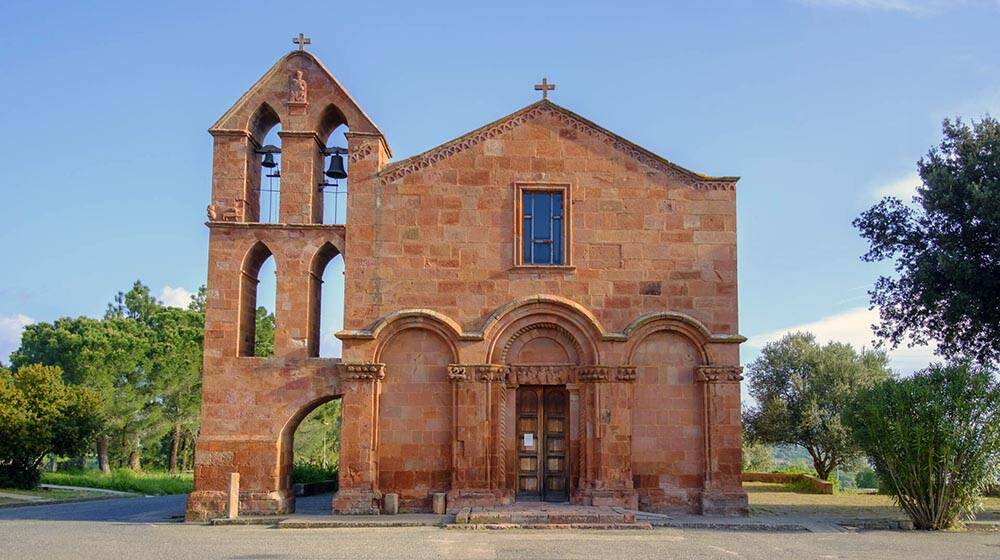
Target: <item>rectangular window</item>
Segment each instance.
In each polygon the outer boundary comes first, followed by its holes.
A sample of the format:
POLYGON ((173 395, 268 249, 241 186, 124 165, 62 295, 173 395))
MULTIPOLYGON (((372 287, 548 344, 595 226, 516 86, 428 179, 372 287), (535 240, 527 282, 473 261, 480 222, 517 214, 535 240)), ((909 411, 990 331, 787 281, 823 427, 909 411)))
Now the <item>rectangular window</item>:
POLYGON ((523 265, 565 265, 564 252, 564 209, 563 190, 554 191, 540 190, 522 190, 522 211, 523 265))

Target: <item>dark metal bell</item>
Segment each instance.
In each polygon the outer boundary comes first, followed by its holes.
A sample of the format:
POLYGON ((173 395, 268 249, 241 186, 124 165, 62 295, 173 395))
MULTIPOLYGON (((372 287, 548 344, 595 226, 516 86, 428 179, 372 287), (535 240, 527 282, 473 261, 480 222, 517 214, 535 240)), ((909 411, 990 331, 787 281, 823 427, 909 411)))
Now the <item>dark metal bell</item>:
POLYGON ((265 153, 262 161, 261 162, 261 166, 269 169, 277 167, 277 164, 274 159, 273 153, 268 152, 265 153))
POLYGON ((347 177, 347 173, 345 169, 343 157, 339 154, 331 156, 329 167, 324 174, 331 179, 344 179, 347 177))

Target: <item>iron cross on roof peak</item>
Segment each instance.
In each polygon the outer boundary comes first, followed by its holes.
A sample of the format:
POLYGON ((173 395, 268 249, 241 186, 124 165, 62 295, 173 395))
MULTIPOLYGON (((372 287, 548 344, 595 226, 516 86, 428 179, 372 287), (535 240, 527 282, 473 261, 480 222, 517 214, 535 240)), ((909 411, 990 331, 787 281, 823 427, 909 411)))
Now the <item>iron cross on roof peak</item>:
POLYGON ((300 32, 297 37, 293 37, 292 42, 298 46, 298 50, 302 51, 305 50, 305 45, 311 44, 311 39, 307 37, 302 33, 300 32))
POLYGON ((542 82, 539 84, 534 85, 534 90, 542 92, 542 98, 547 99, 549 91, 552 91, 556 89, 556 84, 548 84, 547 77, 543 77, 542 82))

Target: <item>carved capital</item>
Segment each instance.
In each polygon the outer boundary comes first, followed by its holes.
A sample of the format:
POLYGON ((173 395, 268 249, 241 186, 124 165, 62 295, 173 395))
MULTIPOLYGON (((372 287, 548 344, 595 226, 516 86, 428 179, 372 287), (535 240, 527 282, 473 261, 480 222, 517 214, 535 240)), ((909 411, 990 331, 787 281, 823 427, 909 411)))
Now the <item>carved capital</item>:
POLYGON ((616 371, 616 380, 623 382, 631 382, 635 381, 637 374, 637 368, 634 366, 619 366, 616 371))
POLYGON ((612 379, 614 368, 605 366, 584 366, 576 368, 577 379, 582 382, 606 382, 612 379))
POLYGON ((635 380, 636 376, 636 366, 581 366, 576 368, 577 379, 581 382, 631 382, 635 380))
POLYGON ((338 365, 340 377, 345 380, 370 380, 374 381, 383 379, 385 374, 384 369, 386 365, 379 363, 342 363, 338 365))
POLYGON ((454 382, 463 382, 469 380, 468 371, 468 366, 457 364, 450 364, 448 367, 448 375, 450 380, 454 382))
POLYGON ((743 368, 739 366, 700 366, 696 368, 696 380, 700 382, 717 383, 737 383, 743 379, 742 374, 743 368))

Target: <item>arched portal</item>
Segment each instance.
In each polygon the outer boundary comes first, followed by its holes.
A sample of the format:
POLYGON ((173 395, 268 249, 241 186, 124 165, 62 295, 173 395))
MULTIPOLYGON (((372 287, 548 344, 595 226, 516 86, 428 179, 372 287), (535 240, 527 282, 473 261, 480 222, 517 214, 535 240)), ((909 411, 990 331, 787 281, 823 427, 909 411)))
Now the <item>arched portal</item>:
POLYGON ((336 395, 328 395, 316 399, 303 407, 287 421, 281 432, 279 456, 278 488, 287 493, 290 502, 289 511, 324 514, 329 513, 330 495, 336 491, 339 484, 339 466, 340 436, 342 421, 340 397, 336 395), (314 507, 306 508, 298 507, 297 500, 304 497, 309 498, 308 504, 314 507), (302 485, 302 491, 297 492, 296 485, 302 485), (319 495, 324 497, 312 498, 319 495))

